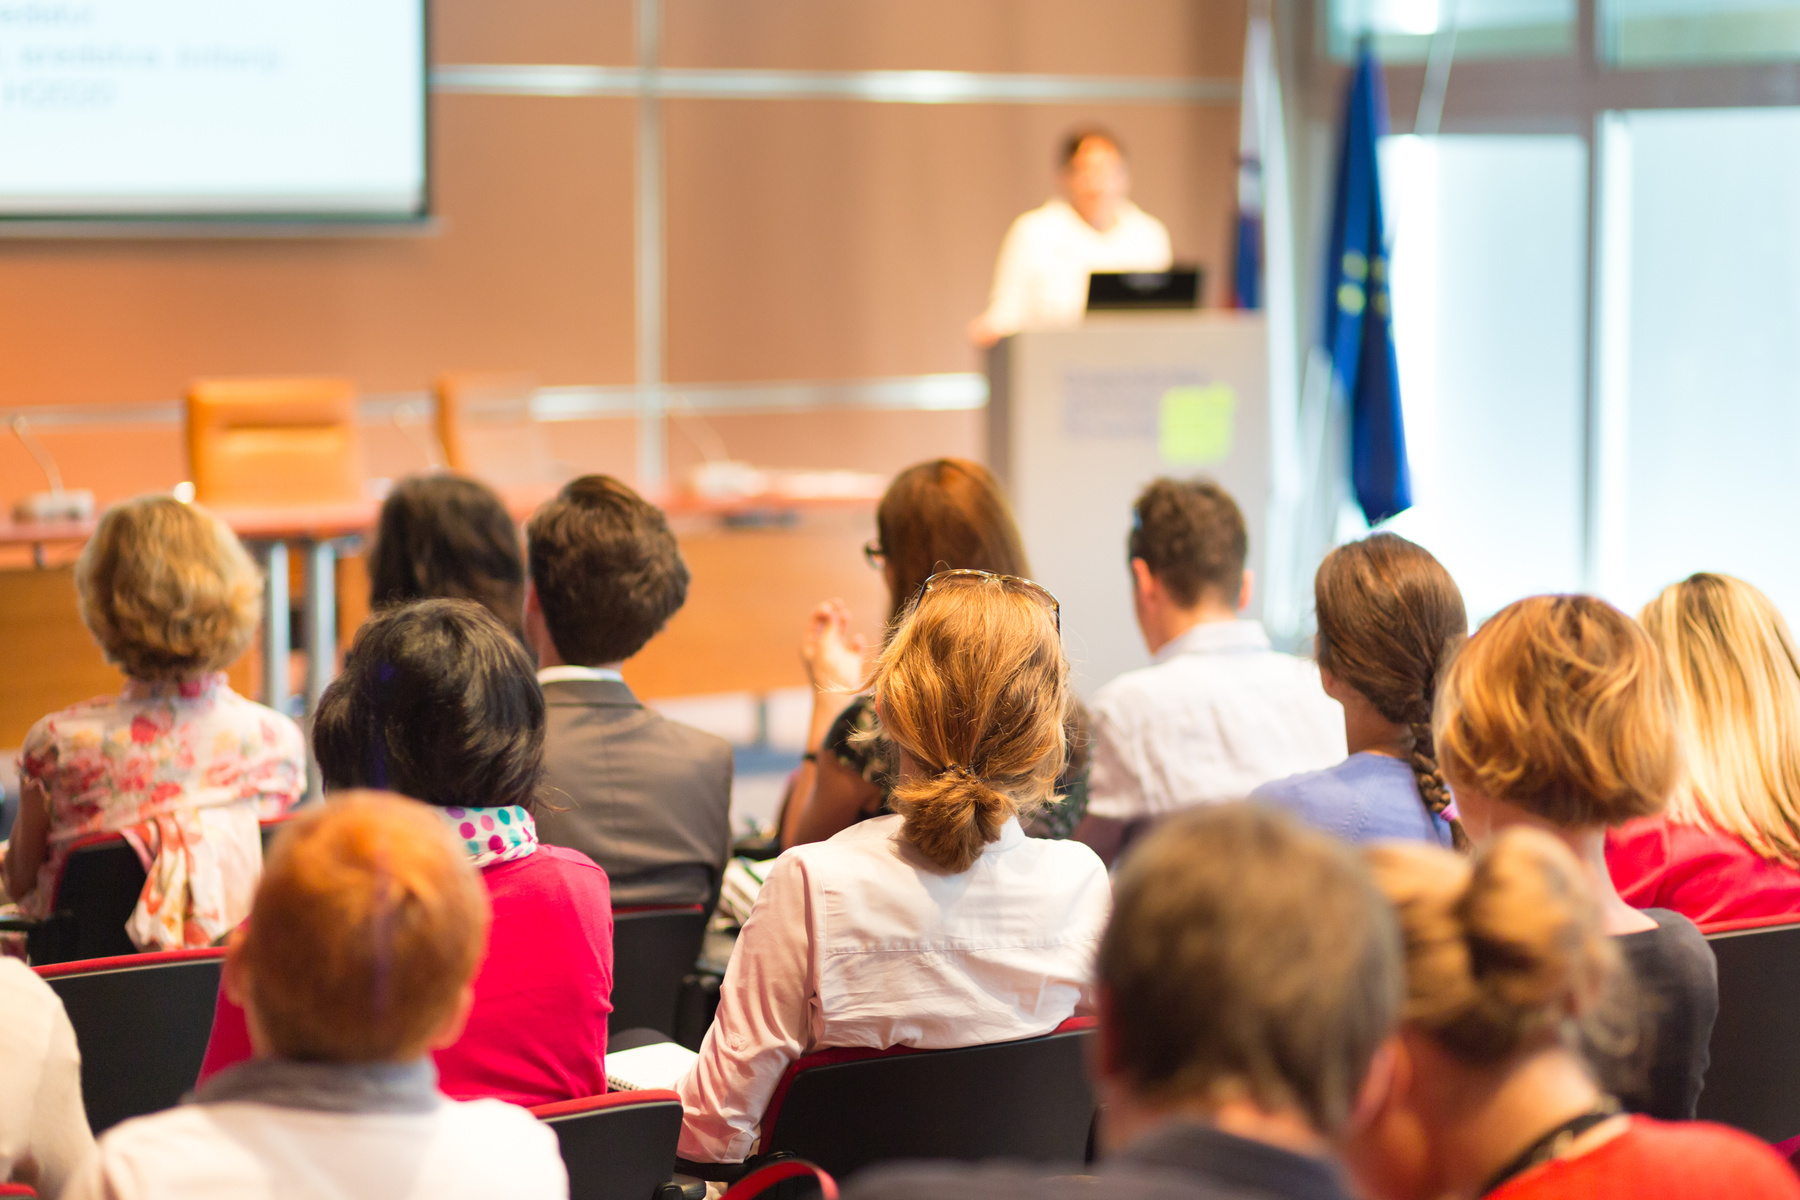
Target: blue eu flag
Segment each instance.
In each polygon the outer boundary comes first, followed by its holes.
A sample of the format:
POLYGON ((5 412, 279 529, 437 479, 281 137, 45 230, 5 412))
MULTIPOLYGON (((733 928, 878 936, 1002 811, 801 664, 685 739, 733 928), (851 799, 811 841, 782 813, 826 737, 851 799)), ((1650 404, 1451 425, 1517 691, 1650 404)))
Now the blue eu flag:
POLYGON ((1356 499, 1371 526, 1411 507, 1412 501, 1388 290, 1388 272, 1376 151, 1377 139, 1386 132, 1386 101, 1381 72, 1366 45, 1359 55, 1346 103, 1341 132, 1326 274, 1324 344, 1349 403, 1352 480, 1356 499))

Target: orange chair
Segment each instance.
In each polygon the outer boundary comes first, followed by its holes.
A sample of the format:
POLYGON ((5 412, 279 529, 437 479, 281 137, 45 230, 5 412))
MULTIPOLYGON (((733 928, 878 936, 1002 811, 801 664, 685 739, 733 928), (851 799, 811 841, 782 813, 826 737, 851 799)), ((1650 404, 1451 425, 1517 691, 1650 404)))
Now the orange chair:
POLYGON ((531 400, 536 390, 536 379, 523 373, 457 372, 441 375, 435 386, 437 436, 443 451, 444 465, 451 471, 472 475, 500 488, 540 486, 556 481, 555 465, 546 434, 531 413, 531 400))
POLYGON ((365 466, 354 384, 340 379, 241 379, 197 381, 187 396, 187 433, 190 471, 197 501, 214 507, 243 508, 355 503, 362 499, 365 466))

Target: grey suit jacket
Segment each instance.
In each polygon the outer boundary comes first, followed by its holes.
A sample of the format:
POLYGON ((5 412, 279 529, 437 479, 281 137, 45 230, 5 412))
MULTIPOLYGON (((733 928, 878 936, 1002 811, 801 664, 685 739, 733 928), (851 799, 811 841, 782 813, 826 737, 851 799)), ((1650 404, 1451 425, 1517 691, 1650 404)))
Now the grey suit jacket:
POLYGON ((733 749, 726 740, 667 719, 641 704, 622 681, 562 680, 543 685, 547 711, 544 788, 535 812, 539 840, 584 852, 608 873, 614 907, 669 904, 712 904, 730 846, 729 806, 733 771, 733 749))

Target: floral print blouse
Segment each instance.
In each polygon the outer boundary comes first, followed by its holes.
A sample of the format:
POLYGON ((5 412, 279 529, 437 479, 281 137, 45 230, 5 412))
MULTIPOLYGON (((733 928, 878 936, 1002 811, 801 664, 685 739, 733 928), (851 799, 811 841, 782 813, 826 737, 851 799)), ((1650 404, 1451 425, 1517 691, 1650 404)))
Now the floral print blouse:
POLYGON ((21 782, 36 780, 49 801, 48 852, 33 891, 19 902, 26 916, 46 917, 69 849, 79 838, 98 833, 123 833, 146 864, 147 883, 126 929, 136 945, 146 950, 210 945, 245 918, 262 868, 259 820, 280 816, 302 796, 306 781, 303 738, 294 720, 234 693, 222 672, 184 683, 154 683, 130 678, 121 696, 93 699, 43 718, 28 733, 20 758, 21 782))

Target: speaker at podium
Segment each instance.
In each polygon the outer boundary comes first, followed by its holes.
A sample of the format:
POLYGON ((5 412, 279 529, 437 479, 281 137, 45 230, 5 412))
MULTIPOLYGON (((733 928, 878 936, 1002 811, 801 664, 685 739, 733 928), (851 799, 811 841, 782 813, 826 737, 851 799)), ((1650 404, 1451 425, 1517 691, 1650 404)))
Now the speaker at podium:
POLYGON ((1260 313, 1140 312, 1090 315, 1079 327, 1023 331, 999 342, 989 352, 988 452, 991 466, 1009 494, 1034 573, 1061 601, 1064 638, 1077 689, 1086 698, 1115 675, 1150 663, 1133 612, 1126 548, 1133 501, 1144 486, 1159 476, 1212 479, 1236 497, 1247 522, 1252 583, 1244 616, 1260 619, 1269 529, 1272 469, 1265 323, 1260 313))

